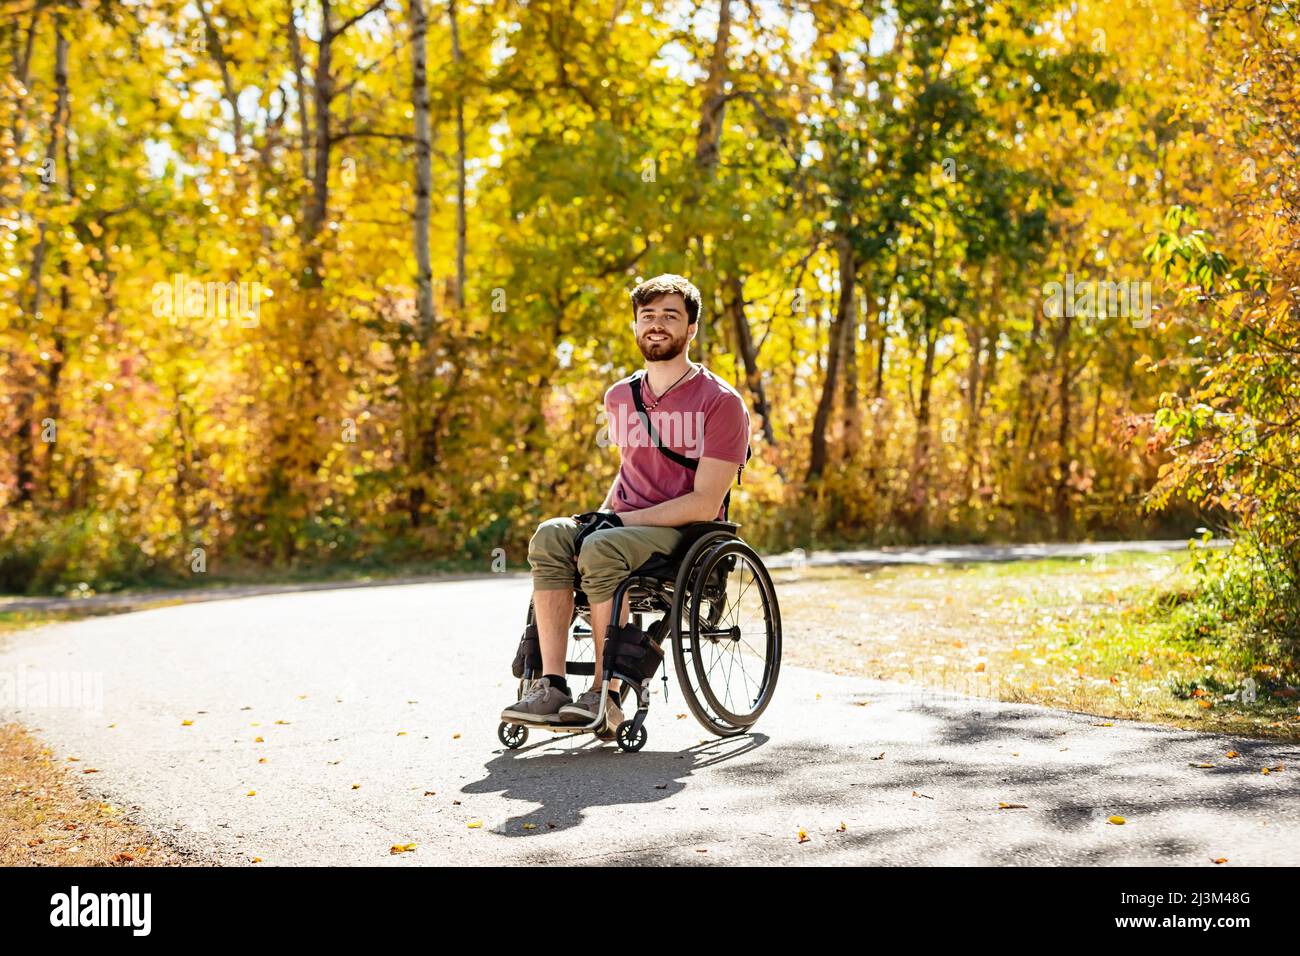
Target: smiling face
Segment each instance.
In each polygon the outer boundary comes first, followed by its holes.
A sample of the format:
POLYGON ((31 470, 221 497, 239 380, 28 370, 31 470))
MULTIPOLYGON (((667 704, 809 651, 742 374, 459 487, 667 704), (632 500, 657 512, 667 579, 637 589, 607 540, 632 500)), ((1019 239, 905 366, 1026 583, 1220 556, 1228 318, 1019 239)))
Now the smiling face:
POLYGON ((657 297, 638 307, 636 312, 635 331, 638 345, 646 361, 667 361, 675 358, 685 350, 696 333, 697 324, 689 322, 685 299, 679 293, 669 293, 657 297))

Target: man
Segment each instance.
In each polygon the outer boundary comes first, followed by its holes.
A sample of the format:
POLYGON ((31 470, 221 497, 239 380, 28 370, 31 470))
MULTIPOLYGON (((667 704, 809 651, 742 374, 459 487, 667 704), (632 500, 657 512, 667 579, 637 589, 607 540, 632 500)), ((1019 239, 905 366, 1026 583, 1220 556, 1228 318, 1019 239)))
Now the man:
MULTIPOLYGON (((664 274, 639 284, 631 293, 634 337, 646 361, 644 370, 614 383, 603 399, 612 437, 621 450, 621 467, 598 512, 579 516, 554 518, 542 523, 529 543, 529 559, 534 581, 533 600, 544 676, 533 682, 522 699, 502 712, 504 722, 591 723, 596 719, 600 696, 599 667, 591 688, 574 700, 565 678, 568 633, 573 614, 575 565, 589 601, 596 662, 601 660, 616 587, 635 569, 657 554, 670 554, 681 540, 681 525, 723 518, 723 502, 747 457, 750 425, 743 399, 730 385, 688 358, 689 345, 697 333, 701 302, 699 290, 682 276, 664 274), (633 382, 637 380, 651 428, 661 443, 656 447, 635 409, 633 382), (673 458, 693 460, 694 469, 673 458)), ((608 740, 624 716, 611 693, 601 735, 608 740)))

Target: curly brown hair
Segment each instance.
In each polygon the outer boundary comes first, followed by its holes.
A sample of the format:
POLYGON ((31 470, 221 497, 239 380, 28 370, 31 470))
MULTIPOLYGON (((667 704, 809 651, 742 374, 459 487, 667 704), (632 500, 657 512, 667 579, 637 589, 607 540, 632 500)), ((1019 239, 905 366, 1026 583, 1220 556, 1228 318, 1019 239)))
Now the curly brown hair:
POLYGON ((661 296, 676 293, 681 295, 685 302, 689 324, 693 325, 697 322, 701 311, 701 294, 697 287, 684 277, 676 274, 662 274, 639 283, 630 294, 632 304, 634 319, 639 308, 661 296))

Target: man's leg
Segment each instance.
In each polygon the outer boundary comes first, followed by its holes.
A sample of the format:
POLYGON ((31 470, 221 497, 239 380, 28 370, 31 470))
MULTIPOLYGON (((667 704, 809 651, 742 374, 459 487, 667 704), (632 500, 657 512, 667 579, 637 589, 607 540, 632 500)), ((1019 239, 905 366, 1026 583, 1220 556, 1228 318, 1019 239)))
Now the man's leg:
POLYGON ((538 527, 529 544, 528 558, 534 581, 533 604, 543 662, 543 673, 564 676, 567 653, 567 641, 574 608, 574 585, 576 569, 575 539, 579 529, 577 523, 570 517, 548 519, 538 527))
MULTIPOLYGON (((605 636, 612 617, 613 593, 635 568, 639 567, 656 554, 672 553, 681 539, 681 532, 675 529, 637 526, 613 528, 596 532, 587 538, 577 559, 584 590, 591 603, 591 617, 597 665, 591 688, 574 703, 562 709, 560 717, 594 719, 599 697, 605 636)), ((629 610, 625 603, 620 614, 620 624, 626 624, 629 610)), ((617 688, 617 682, 611 682, 611 688, 617 688)))
POLYGON ((574 593, 571 587, 563 590, 534 590, 533 601, 542 659, 542 673, 563 676, 566 668, 568 631, 572 620, 574 605, 574 593))
POLYGON ((573 700, 565 681, 568 633, 574 607, 574 580, 576 572, 574 540, 579 529, 571 517, 551 519, 541 524, 530 541, 528 556, 534 579, 533 606, 542 660, 542 677, 549 676, 554 680, 538 680, 526 690, 523 698, 502 712, 503 721, 552 721, 560 708, 573 700))

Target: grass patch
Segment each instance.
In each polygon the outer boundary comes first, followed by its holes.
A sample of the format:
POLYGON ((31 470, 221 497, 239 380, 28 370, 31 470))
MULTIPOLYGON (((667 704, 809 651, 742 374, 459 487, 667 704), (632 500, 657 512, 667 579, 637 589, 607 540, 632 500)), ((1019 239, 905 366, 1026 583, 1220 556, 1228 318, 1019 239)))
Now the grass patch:
POLYGON ((94 770, 77 761, 58 760, 50 750, 15 724, 0 725, 0 866, 169 866, 188 865, 194 863, 128 820, 123 808, 89 797, 73 782, 76 774, 94 770))
POLYGON ((1141 719, 1195 729, 1289 739, 1300 738, 1295 660, 1284 648, 1265 644, 1215 619, 1215 603, 1182 554, 1125 553, 1090 557, 932 567, 899 566, 871 569, 818 569, 776 574, 787 635, 785 655, 791 663, 847 674, 902 681, 966 694, 1055 706, 1105 717, 1141 719))

